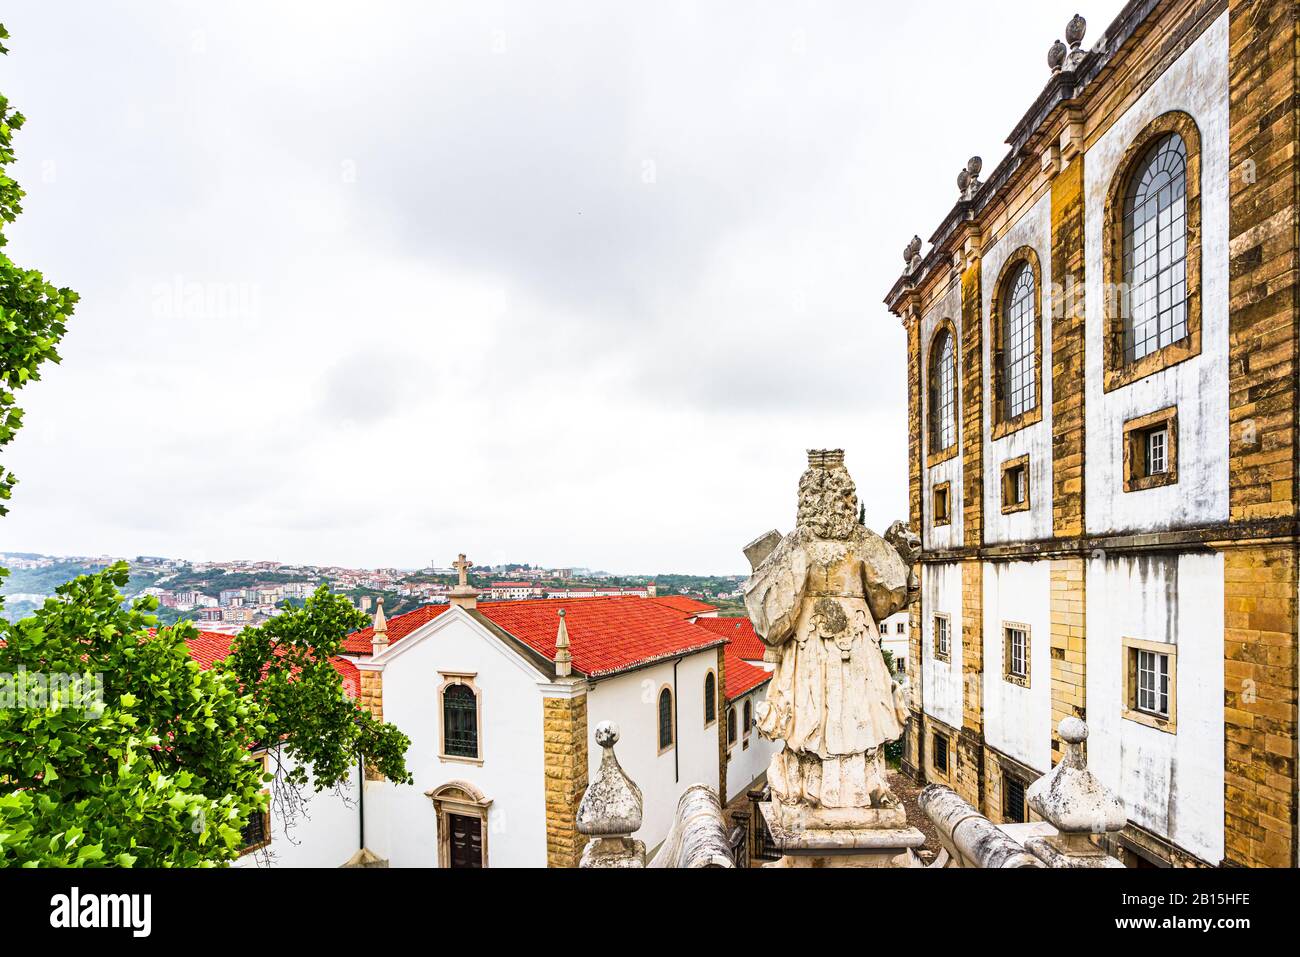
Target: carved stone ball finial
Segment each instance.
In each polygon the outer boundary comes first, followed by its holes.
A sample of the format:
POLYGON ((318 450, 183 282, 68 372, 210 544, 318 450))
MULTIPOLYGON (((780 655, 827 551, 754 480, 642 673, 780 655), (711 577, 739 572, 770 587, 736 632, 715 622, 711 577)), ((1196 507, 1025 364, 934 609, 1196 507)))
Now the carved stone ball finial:
POLYGON ((1075 14, 1067 26, 1065 36, 1067 41, 1072 49, 1077 49, 1081 44, 1086 33, 1087 23, 1085 19, 1079 14, 1075 14))
POLYGON ((1077 718, 1062 719, 1057 731, 1066 746, 1066 754, 1054 769, 1033 783, 1025 793, 1030 807, 1063 835, 1082 834, 1099 834, 1118 831, 1126 825, 1127 819, 1123 803, 1088 767, 1082 746, 1088 735, 1086 724, 1077 718))
POLYGON ((607 721, 599 724, 595 731, 594 738, 598 746, 603 749, 615 747, 620 738, 620 733, 617 724, 607 721))
POLYGON ((1048 54, 1048 64, 1054 74, 1061 72, 1064 63, 1068 52, 1067 47, 1061 40, 1057 39, 1050 48, 1048 54))
POLYGON ((960 191, 964 194, 968 189, 970 181, 970 174, 964 167, 959 173, 957 179, 957 184, 960 191))
POLYGON ((973 180, 977 180, 982 171, 982 158, 978 156, 973 156, 968 161, 966 169, 973 180))

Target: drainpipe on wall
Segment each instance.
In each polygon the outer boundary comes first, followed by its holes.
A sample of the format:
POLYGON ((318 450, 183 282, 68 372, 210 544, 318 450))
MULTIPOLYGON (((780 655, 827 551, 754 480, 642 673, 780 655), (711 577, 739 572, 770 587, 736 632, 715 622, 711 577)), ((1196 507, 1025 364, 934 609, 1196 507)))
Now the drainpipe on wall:
POLYGON ((673 662, 673 716, 674 758, 675 784, 680 782, 680 748, 681 744, 678 729, 678 718, 680 703, 678 695, 677 670, 681 659, 680 657, 673 662))
POLYGON ((364 758, 359 752, 358 760, 359 804, 359 850, 365 850, 366 846, 365 834, 364 805, 364 793, 365 775, 364 758))

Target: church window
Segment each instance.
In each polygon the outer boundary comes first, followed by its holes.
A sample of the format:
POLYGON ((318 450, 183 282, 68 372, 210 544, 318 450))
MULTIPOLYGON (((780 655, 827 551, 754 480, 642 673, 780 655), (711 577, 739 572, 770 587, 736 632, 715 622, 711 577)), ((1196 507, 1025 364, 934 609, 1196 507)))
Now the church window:
POLYGON ((664 687, 660 692, 658 698, 658 740, 660 753, 670 749, 674 743, 674 704, 671 689, 664 687))
POLYGON ((1033 272, 1028 262, 1021 264, 1011 279, 1004 308, 1006 317, 1003 348, 1005 420, 1014 420, 1037 405, 1035 374, 1035 329, 1037 316, 1035 307, 1036 289, 1033 272))
POLYGON ((716 675, 710 670, 705 676, 704 687, 704 723, 706 727, 716 722, 716 675))
POLYGON ((479 692, 473 683, 473 675, 445 674, 446 682, 440 690, 442 726, 442 748, 441 755, 443 759, 477 762, 481 760, 481 721, 479 692))
POLYGON ((728 709, 727 722, 727 737, 729 745, 734 745, 737 738, 737 718, 735 706, 728 709))

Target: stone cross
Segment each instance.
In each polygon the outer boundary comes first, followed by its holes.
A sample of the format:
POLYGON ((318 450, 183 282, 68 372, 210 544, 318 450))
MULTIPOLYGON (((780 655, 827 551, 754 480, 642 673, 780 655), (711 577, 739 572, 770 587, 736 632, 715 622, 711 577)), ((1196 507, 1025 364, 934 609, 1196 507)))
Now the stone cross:
POLYGON ((465 554, 461 553, 458 557, 458 560, 452 564, 453 568, 457 569, 459 576, 459 586, 468 586, 468 572, 473 567, 472 562, 468 561, 465 554))

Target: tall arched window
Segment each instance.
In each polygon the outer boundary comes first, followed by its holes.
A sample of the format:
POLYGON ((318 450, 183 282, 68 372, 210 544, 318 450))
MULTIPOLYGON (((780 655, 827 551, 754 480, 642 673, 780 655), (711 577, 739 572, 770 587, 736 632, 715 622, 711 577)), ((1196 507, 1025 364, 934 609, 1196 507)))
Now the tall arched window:
POLYGON ((752 716, 751 701, 747 698, 743 707, 743 716, 742 731, 744 735, 750 734, 752 723, 752 716))
POLYGON ((704 723, 706 727, 716 721, 716 676, 711 670, 705 675, 704 690, 704 723))
POLYGON ((1179 133, 1171 132, 1160 136, 1147 150, 1132 173, 1123 204, 1123 281, 1128 296, 1124 317, 1124 359, 1130 364, 1188 336, 1188 297, 1187 264, 1188 242, 1187 181, 1188 162, 1186 145, 1179 133))
POLYGON ((445 686, 442 691, 443 729, 443 754, 448 757, 477 759, 479 755, 478 698, 473 687, 465 683, 452 683, 445 686))
POLYGON ((727 736, 728 744, 735 744, 737 737, 737 717, 735 707, 729 707, 727 717, 727 736))
POLYGON ((1004 418, 1010 421, 1034 408, 1037 402, 1035 367, 1035 326, 1037 311, 1035 307, 1036 286, 1033 269, 1027 260, 1018 266, 1007 284, 1003 308, 1005 317, 1003 350, 1005 403, 1004 418))
POLYGON ((673 699, 671 690, 665 686, 659 693, 658 702, 658 726, 659 748, 661 752, 672 747, 674 742, 673 723, 673 699))
POLYGON ((929 376, 930 408, 930 454, 940 453, 954 447, 956 442, 955 363, 955 344, 950 329, 942 329, 937 335, 931 348, 929 376))

